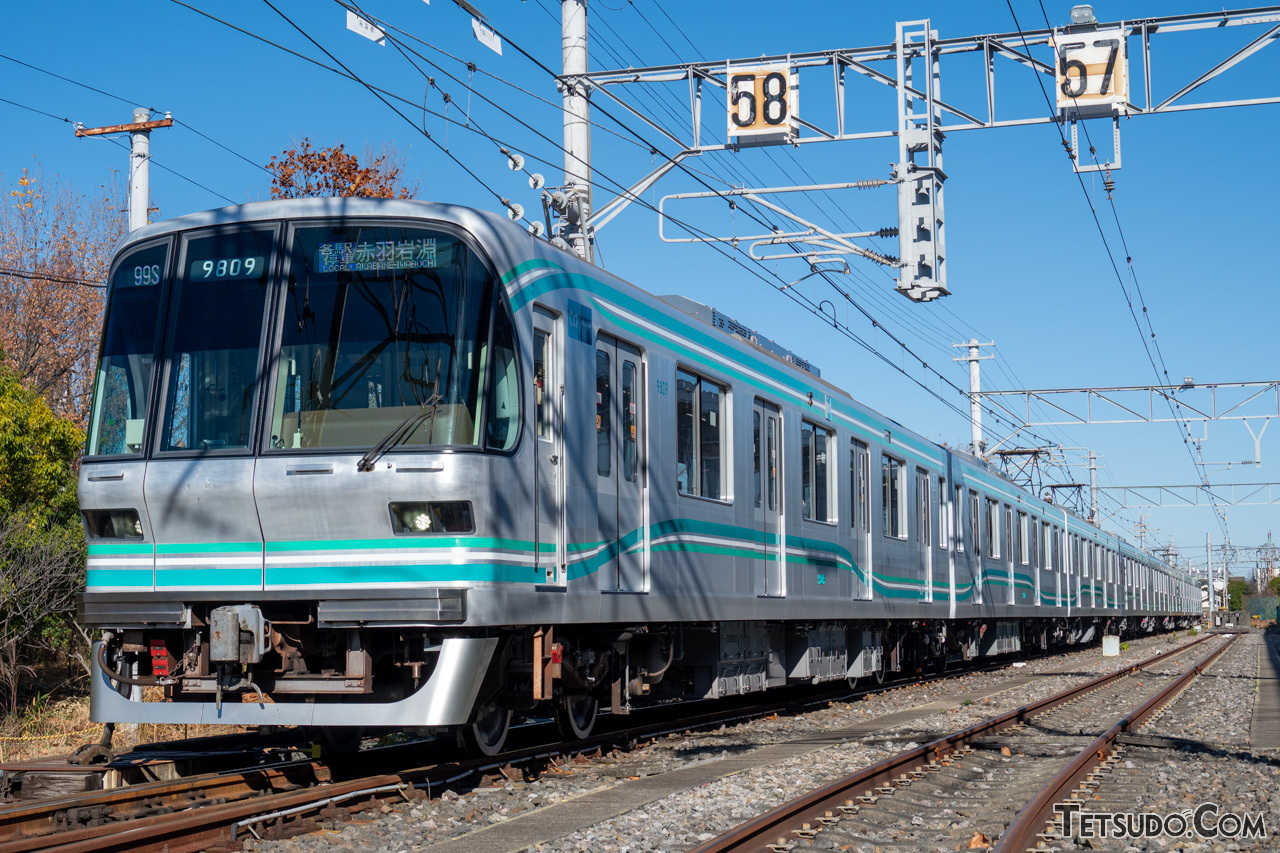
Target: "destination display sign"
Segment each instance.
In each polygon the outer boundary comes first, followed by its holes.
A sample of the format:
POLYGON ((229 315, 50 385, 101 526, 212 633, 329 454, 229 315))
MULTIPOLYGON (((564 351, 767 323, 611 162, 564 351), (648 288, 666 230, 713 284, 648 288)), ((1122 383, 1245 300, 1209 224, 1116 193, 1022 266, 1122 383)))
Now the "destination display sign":
POLYGON ((437 266, 436 238, 419 238, 415 239, 368 242, 322 242, 318 244, 316 255, 316 266, 319 273, 342 272, 369 272, 432 268, 437 266))
POLYGON ((1123 111, 1129 99, 1129 81, 1125 33, 1121 27, 1082 33, 1056 33, 1051 43, 1057 59, 1055 68, 1056 100, 1058 110, 1069 118, 1086 118, 1111 115, 1123 111))
POLYGON ((732 67, 727 72, 728 94, 728 121, 727 130, 729 138, 756 143, 789 142, 794 134, 798 112, 798 76, 788 66, 759 66, 755 67, 732 67))

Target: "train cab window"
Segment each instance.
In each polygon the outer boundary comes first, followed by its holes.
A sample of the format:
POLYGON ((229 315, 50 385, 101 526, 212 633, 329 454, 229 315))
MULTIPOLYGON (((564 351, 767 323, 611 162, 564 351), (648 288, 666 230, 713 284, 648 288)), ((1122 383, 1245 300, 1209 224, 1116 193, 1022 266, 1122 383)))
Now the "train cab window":
POLYGON ((493 334, 491 371, 486 421, 486 446, 491 450, 509 451, 514 448, 519 435, 521 419, 520 382, 512 323, 505 306, 500 306, 496 314, 493 334))
POLYGON ((608 477, 612 476, 612 427, 611 418, 612 394, 610 385, 611 371, 611 361, 609 353, 602 350, 596 350, 596 404, 595 429, 597 454, 597 472, 599 476, 608 477))
POLYGON ((801 426, 801 493, 802 515, 807 521, 834 522, 834 502, 829 499, 832 492, 831 475, 834 469, 829 457, 832 449, 832 431, 803 420, 801 426))
POLYGON ((999 506, 997 501, 986 497, 984 505, 984 534, 987 545, 987 558, 997 559, 1001 556, 1000 548, 999 506))
POLYGON ((677 485, 680 493, 724 501, 727 497, 726 473, 722 458, 726 428, 724 415, 726 394, 722 387, 706 379, 683 370, 676 370, 677 433, 677 485))
POLYGON ((882 533, 886 538, 905 539, 907 535, 905 495, 906 491, 905 474, 905 466, 902 461, 887 455, 882 455, 882 533))
POLYGON ((482 446, 490 441, 489 427, 478 417, 489 354, 489 331, 495 309, 501 314, 496 278, 462 238, 430 227, 355 222, 348 224, 298 226, 289 249, 275 410, 271 431, 272 449, 369 448, 390 437, 393 444, 421 446, 482 446))
POLYGON ((1015 531, 1015 547, 1017 552, 1019 565, 1029 565, 1031 553, 1028 515, 1020 510, 1017 514, 1017 525, 1015 531))
POLYGON ((103 336, 99 353, 86 453, 89 457, 140 453, 149 403, 158 326, 162 301, 162 287, 168 256, 168 242, 133 250, 121 258, 110 278, 103 336))
POLYGON ((161 451, 248 449, 257 386, 260 342, 264 323, 269 262, 273 255, 274 230, 258 228, 213 235, 187 237, 170 307, 169 354, 161 451))

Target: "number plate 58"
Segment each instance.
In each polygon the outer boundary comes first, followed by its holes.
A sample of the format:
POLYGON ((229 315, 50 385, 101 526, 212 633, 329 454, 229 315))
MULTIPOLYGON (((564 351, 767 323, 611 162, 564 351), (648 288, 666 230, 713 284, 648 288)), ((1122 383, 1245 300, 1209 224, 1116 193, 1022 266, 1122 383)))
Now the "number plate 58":
POLYGON ((790 142, 797 114, 798 78, 787 66, 731 67, 727 73, 728 93, 728 137, 759 142, 790 142))

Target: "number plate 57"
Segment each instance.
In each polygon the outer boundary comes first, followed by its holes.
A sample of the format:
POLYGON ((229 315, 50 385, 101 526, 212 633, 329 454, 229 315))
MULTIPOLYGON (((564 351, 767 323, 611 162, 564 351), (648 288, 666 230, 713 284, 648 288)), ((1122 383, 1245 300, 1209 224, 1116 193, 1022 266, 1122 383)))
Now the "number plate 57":
POLYGON ((757 143, 790 142, 797 114, 798 78, 787 66, 730 67, 727 74, 728 92, 728 136, 757 143))
POLYGON ((1056 33, 1052 42, 1055 54, 1055 83, 1057 108, 1069 119, 1107 116, 1123 111, 1129 97, 1129 78, 1127 65, 1126 38, 1123 28, 1080 33, 1056 33))

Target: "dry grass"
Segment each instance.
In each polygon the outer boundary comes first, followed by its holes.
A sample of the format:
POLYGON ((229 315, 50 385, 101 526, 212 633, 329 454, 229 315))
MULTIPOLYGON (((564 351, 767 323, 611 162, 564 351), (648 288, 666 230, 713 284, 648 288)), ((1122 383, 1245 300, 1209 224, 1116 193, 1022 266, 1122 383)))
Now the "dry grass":
MULTIPOLYGON (((44 758, 64 757, 81 744, 97 742, 102 735, 102 726, 89 720, 89 701, 87 696, 74 696, 54 701, 37 698, 22 714, 0 716, 0 761, 10 762, 44 758)), ((172 741, 187 738, 247 732, 245 726, 198 726, 151 724, 121 724, 116 727, 111 747, 117 752, 142 744, 172 741)))

